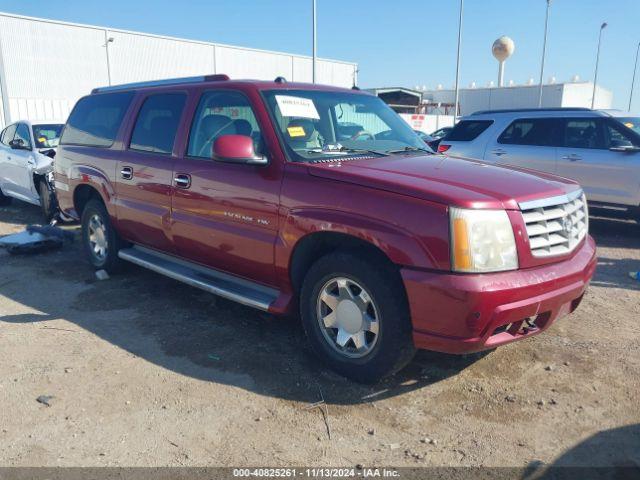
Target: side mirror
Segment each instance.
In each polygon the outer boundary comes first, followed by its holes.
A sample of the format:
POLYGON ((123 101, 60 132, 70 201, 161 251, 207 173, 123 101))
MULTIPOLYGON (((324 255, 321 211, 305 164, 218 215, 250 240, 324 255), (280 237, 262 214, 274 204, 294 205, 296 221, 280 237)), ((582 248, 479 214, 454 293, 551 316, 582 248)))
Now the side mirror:
POLYGON ((10 147, 13 149, 20 150, 24 150, 29 148, 25 146, 24 140, 20 139, 14 139, 9 142, 10 147))
POLYGON ((624 140, 612 140, 609 149, 610 151, 623 152, 634 152, 639 150, 639 148, 633 145, 630 141, 624 140))
POLYGON ((255 153, 253 139, 249 136, 231 134, 218 137, 215 141, 212 148, 212 156, 214 160, 223 162, 247 164, 252 165, 265 165, 269 162, 266 157, 255 153))

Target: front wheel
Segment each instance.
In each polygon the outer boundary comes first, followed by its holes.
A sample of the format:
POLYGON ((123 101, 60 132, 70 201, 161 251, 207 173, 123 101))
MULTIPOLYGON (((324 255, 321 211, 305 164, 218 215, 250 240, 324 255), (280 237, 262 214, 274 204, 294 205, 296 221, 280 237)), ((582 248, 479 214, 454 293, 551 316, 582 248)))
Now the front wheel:
POLYGON ((381 267, 353 254, 345 253, 334 253, 321 258, 311 267, 303 283, 300 302, 303 325, 314 352, 335 371, 353 380, 365 383, 372 383, 401 369, 411 360, 415 351, 411 336, 411 325, 406 298, 399 276, 389 268, 381 267))
POLYGON ((92 199, 86 205, 82 213, 82 233, 83 243, 90 262, 97 270, 103 269, 110 273, 114 273, 121 269, 123 262, 118 256, 119 249, 123 246, 123 242, 111 224, 109 215, 104 204, 99 199, 92 199))
POLYGON ((40 200, 40 204, 45 222, 50 222, 53 218, 56 212, 56 207, 55 209, 56 202, 55 197, 53 192, 50 188, 45 180, 40 180, 38 186, 38 191, 40 200))

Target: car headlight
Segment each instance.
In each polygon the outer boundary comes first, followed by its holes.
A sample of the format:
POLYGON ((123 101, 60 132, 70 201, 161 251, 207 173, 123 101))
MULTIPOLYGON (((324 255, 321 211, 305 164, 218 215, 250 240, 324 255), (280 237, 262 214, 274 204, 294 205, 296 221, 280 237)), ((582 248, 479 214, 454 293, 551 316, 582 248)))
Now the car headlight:
POLYGON ((518 269, 518 260, 513 227, 505 210, 475 210, 450 207, 451 252, 452 270, 459 272, 492 272, 510 270, 518 269))

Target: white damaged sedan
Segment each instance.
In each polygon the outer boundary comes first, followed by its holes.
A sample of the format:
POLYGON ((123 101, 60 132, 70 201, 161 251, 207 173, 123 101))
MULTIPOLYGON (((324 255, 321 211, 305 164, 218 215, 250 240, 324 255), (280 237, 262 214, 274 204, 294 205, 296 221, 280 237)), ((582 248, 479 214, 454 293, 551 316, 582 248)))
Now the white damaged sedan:
POLYGON ((6 127, 0 134, 0 205, 6 205, 14 198, 33 204, 41 206, 46 221, 52 220, 57 208, 53 184, 53 160, 63 126, 63 122, 54 122, 18 121, 6 127))

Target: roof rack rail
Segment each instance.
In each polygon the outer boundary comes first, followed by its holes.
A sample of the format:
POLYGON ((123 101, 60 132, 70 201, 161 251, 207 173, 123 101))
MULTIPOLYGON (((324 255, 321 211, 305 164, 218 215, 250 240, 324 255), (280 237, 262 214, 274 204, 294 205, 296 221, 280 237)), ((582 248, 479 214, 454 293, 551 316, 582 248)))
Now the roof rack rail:
POLYGON ((209 75, 188 77, 184 77, 149 81, 137 82, 96 88, 92 90, 91 94, 106 92, 135 89, 140 88, 171 85, 189 83, 199 83, 209 81, 226 81, 230 79, 228 75, 224 74, 213 74, 209 75))
POLYGON ((558 107, 556 108, 523 108, 505 109, 483 110, 474 112, 470 115, 476 115, 496 113, 526 112, 542 112, 565 111, 593 111, 589 108, 579 107, 558 107))

